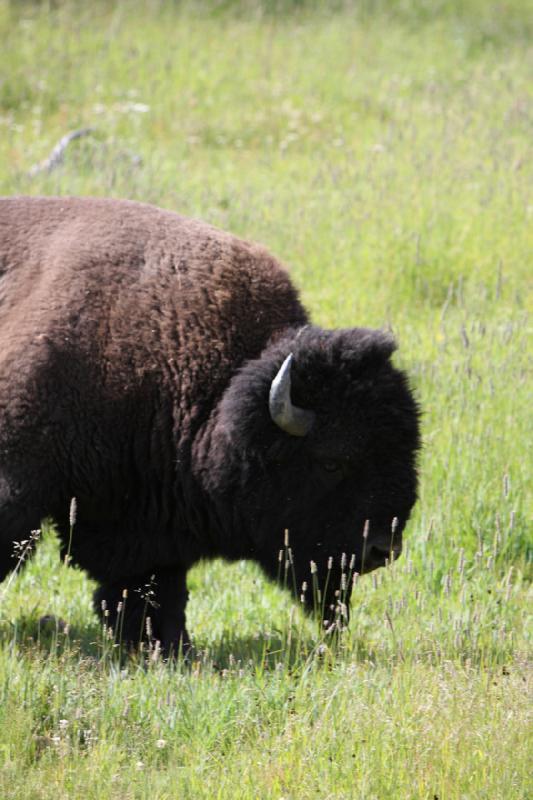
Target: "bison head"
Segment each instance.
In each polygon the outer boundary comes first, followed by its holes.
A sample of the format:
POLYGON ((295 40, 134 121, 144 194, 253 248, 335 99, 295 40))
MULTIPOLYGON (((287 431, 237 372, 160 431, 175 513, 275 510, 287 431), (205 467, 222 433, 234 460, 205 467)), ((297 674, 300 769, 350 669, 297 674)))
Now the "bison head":
POLYGON ((221 532, 220 549, 228 557, 252 557, 273 577, 280 574, 280 550, 288 540, 290 551, 281 557, 289 560, 289 579, 299 594, 303 583, 308 585, 307 603, 317 602, 309 588, 317 583, 325 603, 330 604, 334 591, 347 582, 347 569, 363 574, 385 564, 387 558, 401 554, 402 532, 417 496, 416 456, 419 445, 418 409, 404 373, 393 366, 390 359, 396 344, 386 332, 361 329, 326 331, 312 326, 290 332, 267 349, 259 359, 248 362, 232 380, 216 412, 208 440, 204 443, 202 476, 214 511, 215 525, 221 532))

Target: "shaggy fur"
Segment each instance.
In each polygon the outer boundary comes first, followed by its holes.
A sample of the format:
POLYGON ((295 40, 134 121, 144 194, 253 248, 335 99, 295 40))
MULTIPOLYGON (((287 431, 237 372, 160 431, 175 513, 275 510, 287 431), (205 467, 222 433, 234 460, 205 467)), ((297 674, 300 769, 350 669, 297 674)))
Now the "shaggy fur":
POLYGON ((398 519, 393 546, 399 554, 402 530, 416 498, 416 453, 419 443, 417 408, 404 375, 389 362, 395 343, 384 332, 356 329, 325 331, 311 325, 286 272, 265 249, 204 224, 143 204, 111 200, 62 198, 0 198, 0 580, 13 565, 13 542, 26 538, 45 516, 54 517, 65 549, 69 538, 68 506, 73 496, 79 505, 70 554, 99 584, 94 603, 106 601, 112 616, 124 588, 129 590, 124 632, 127 638, 137 639, 143 611, 134 591, 152 580, 157 602, 150 610, 154 635, 167 651, 188 643, 185 625, 186 571, 201 558, 254 559, 274 578, 278 571, 278 555, 288 528, 297 590, 309 578, 310 560, 315 561, 327 604, 339 579, 341 553, 356 556, 355 570, 362 572, 383 564, 391 548, 391 520, 398 519), (272 422, 267 404, 270 385, 288 352, 294 353, 292 401, 315 412, 316 422, 306 437, 289 436, 272 422), (335 565, 326 590, 326 562, 331 555, 335 565), (369 520, 368 539, 363 539, 365 520, 369 520))

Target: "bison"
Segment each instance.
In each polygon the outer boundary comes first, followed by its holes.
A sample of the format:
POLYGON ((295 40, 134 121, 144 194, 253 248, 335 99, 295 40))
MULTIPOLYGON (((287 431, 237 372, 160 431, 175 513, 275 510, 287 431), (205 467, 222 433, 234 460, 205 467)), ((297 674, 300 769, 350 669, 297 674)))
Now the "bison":
POLYGON ((389 332, 360 328, 326 330, 312 324, 285 269, 263 248, 198 221, 140 203, 108 199, 15 197, 0 199, 0 581, 13 567, 13 547, 46 517, 54 518, 63 550, 96 581, 95 608, 107 607, 111 626, 121 609, 124 641, 137 641, 146 602, 135 590, 150 584, 152 633, 167 654, 190 645, 185 620, 187 571, 202 558, 253 559, 274 580, 280 575, 280 550, 286 549, 291 584, 299 594, 307 583, 306 601, 310 608, 321 598, 320 613, 328 619, 341 586, 348 601, 347 569, 364 574, 400 554, 402 533, 417 494, 418 408, 405 374, 390 363, 395 344, 389 332), (78 501, 74 530, 68 520, 71 497, 78 501))

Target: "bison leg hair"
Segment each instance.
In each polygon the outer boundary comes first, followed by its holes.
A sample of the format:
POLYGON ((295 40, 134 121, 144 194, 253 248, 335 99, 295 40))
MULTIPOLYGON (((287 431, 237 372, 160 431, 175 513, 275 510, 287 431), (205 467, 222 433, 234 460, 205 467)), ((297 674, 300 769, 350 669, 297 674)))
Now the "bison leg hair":
POLYGON ((26 560, 32 552, 34 541, 31 537, 32 532, 40 527, 41 514, 22 497, 17 496, 10 488, 10 484, 0 470, 0 583, 8 573, 16 567, 18 559, 22 557, 26 560), (21 543, 27 543, 24 548, 21 543))
POLYGON ((94 594, 94 607, 101 617, 105 614, 105 623, 114 631, 116 639, 129 649, 137 649, 141 641, 158 640, 161 645, 161 651, 165 657, 177 655, 181 652, 186 655, 190 648, 190 641, 186 628, 185 609, 188 597, 185 569, 157 569, 135 577, 100 585, 94 594))

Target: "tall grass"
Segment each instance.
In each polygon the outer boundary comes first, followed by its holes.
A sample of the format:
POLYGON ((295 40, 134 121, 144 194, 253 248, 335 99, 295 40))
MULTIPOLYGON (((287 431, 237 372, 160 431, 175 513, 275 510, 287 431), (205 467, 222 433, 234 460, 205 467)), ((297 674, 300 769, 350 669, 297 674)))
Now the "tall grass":
POLYGON ((265 243, 288 264, 316 321, 326 326, 392 325, 401 345, 397 360, 409 370, 424 412, 420 499, 406 534, 407 549, 398 564, 357 581, 348 633, 332 638, 301 613, 299 602, 266 581, 252 564, 202 564, 191 573, 189 623, 197 653, 191 665, 121 660, 91 611, 90 584, 82 573, 59 562, 53 531, 45 527, 36 556, 0 593, 0 797, 197 798, 526 798, 533 794, 531 779, 531 457, 530 452, 532 247, 528 20, 527 4, 408 0, 351 3, 243 2, 10 3, 0 2, 0 192, 91 194, 131 197, 178 210, 265 243), (56 170, 31 173, 65 133, 85 126, 95 132, 71 143, 56 170))

